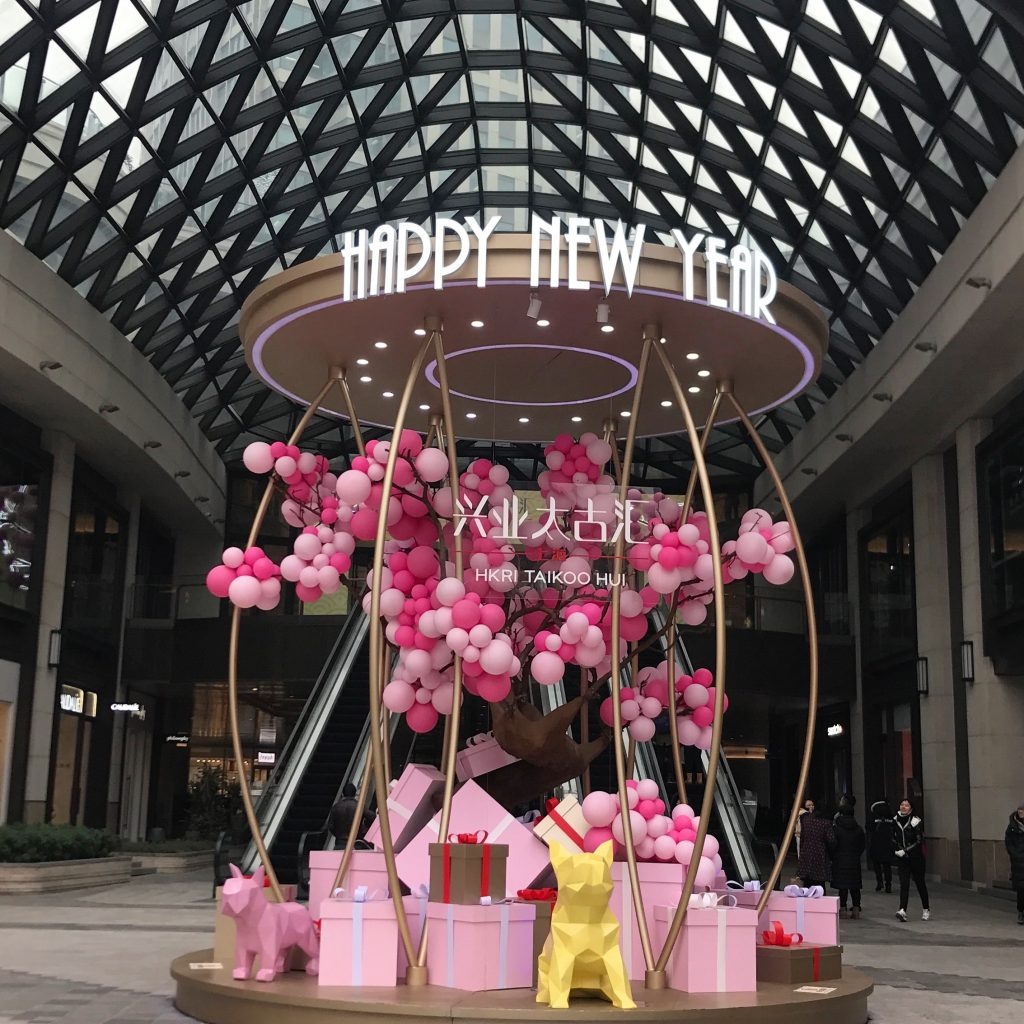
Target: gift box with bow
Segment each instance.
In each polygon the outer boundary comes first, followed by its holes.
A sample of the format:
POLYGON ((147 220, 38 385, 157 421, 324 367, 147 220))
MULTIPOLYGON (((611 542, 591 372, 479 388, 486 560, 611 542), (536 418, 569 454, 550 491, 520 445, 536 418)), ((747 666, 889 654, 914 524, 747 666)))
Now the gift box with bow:
POLYGON ((350 893, 324 900, 321 906, 320 929, 321 939, 318 984, 324 986, 395 986, 398 975, 398 928, 394 905, 390 898, 361 886, 350 893))
MULTIPOLYGON (((692 898, 681 931, 666 967, 669 988, 687 992, 754 992, 757 981, 755 953, 756 948, 757 914, 753 909, 727 905, 733 898, 707 893, 692 898)), ((655 948, 660 949, 664 944, 675 913, 675 906, 658 906, 654 908, 655 924, 655 948)))
MULTIPOLYGON (((468 781, 453 796, 449 833, 474 833, 479 829, 487 830, 489 844, 508 846, 508 856, 505 868, 505 890, 497 896, 513 896, 518 889, 529 887, 549 872, 550 865, 547 847, 533 833, 532 828, 521 823, 494 800, 476 782, 468 781)), ((413 890, 422 883, 430 886, 432 900, 439 900, 438 891, 431 883, 431 861, 429 850, 430 844, 440 844, 443 838, 438 835, 440 816, 439 811, 395 858, 400 879, 413 890)))
POLYGON ((552 842, 559 842, 564 848, 573 853, 583 853, 583 838, 589 826, 583 815, 582 809, 576 797, 571 795, 560 801, 552 799, 548 801, 546 812, 534 825, 534 834, 550 846, 552 842))
POLYGON ((839 906, 838 898, 824 895, 824 891, 819 885, 808 888, 791 885, 781 892, 772 892, 758 923, 762 933, 774 928, 774 922, 778 921, 786 932, 800 934, 805 942, 825 946, 836 946, 839 940, 838 912, 839 906))
MULTIPOLYGON (((391 785, 387 801, 387 810, 395 853, 401 851, 421 830, 434 813, 434 797, 443 789, 445 776, 431 765, 408 764, 397 781, 391 785)), ((378 812, 377 816, 366 832, 365 839, 378 848, 382 845, 378 812)))
POLYGON ((466 748, 456 754, 456 777, 461 782, 476 778, 518 761, 519 759, 502 749, 492 733, 481 733, 468 739, 466 748))
MULTIPOLYGON (((389 892, 387 872, 383 852, 378 850, 354 850, 342 883, 345 888, 353 891, 362 885, 372 891, 376 890, 386 896, 389 892)), ((343 849, 328 851, 312 851, 309 856, 310 877, 308 906, 313 917, 319 917, 322 901, 332 896, 337 870, 341 862, 343 849)))
POLYGON ((427 909, 427 967, 429 984, 470 991, 531 987, 533 974, 533 930, 536 908, 532 902, 505 902, 471 905, 429 903, 427 909))
POLYGON ((450 835, 446 843, 431 843, 428 847, 430 862, 430 898, 432 902, 466 904, 478 904, 483 896, 497 901, 505 898, 506 866, 509 849, 507 845, 489 843, 484 829, 474 833, 450 835))
MULTIPOLYGON (((610 906, 620 924, 620 944, 627 974, 630 980, 644 981, 646 969, 626 863, 616 861, 612 866, 613 893, 610 906)), ((655 929, 654 907, 659 906, 675 906, 680 900, 684 882, 684 869, 677 861, 666 863, 641 862, 637 864, 649 933, 653 936, 655 929)))
POLYGON ((518 890, 515 902, 529 903, 534 906, 536 915, 533 930, 533 984, 537 983, 537 959, 540 955, 550 932, 552 911, 557 898, 557 890, 552 888, 518 890))
POLYGON ((803 984, 842 978, 841 956, 842 948, 836 945, 805 943, 799 933, 788 933, 780 922, 776 921, 763 934, 761 943, 756 948, 756 969, 758 981, 791 984, 803 984))

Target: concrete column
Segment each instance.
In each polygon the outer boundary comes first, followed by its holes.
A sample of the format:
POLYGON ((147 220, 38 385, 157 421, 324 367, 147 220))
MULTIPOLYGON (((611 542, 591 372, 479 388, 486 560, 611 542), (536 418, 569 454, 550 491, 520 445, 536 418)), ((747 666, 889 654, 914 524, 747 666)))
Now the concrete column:
POLYGON ((991 660, 985 656, 982 632, 983 618, 977 490, 976 447, 990 431, 989 421, 975 419, 965 422, 956 432, 957 465, 960 485, 961 557, 964 638, 974 643, 975 682, 966 689, 970 760, 972 823, 975 880, 988 885, 995 879, 1006 880, 1008 868, 1002 840, 1008 817, 1021 798, 1020 767, 1020 738, 1024 733, 1024 691, 1018 679, 1003 679, 994 673, 991 660))
POLYGON ((36 668, 33 689, 25 794, 24 817, 27 822, 40 822, 45 820, 54 731, 54 719, 58 703, 56 669, 47 666, 51 631, 61 629, 65 588, 75 453, 75 441, 67 435, 55 432, 43 432, 43 446, 52 456, 53 460, 41 594, 36 668))
POLYGON ((918 655, 927 659, 930 693, 920 699, 920 720, 924 806, 922 810, 929 838, 929 871, 944 878, 959 879, 960 873, 954 706, 950 632, 949 571, 947 556, 944 470, 942 455, 928 455, 912 466, 913 512, 913 534, 918 655))
MULTIPOLYGON (((126 540, 124 583, 122 595, 122 612, 119 632, 116 702, 126 702, 127 690, 123 675, 124 648, 127 618, 130 613, 136 576, 135 571, 137 560, 141 503, 138 494, 134 492, 121 492, 118 499, 128 512, 129 518, 126 540)), ((117 714, 114 718, 109 779, 108 784, 107 829, 115 833, 120 833, 120 807, 123 776, 123 763, 127 715, 117 714)))
POLYGON ((869 523, 869 510, 865 508, 848 509, 846 515, 848 593, 850 604, 850 626, 854 639, 856 693, 850 709, 851 737, 851 777, 855 795, 859 796, 863 807, 862 814, 866 815, 875 795, 867 792, 865 774, 863 688, 862 670, 860 586, 858 533, 869 523))

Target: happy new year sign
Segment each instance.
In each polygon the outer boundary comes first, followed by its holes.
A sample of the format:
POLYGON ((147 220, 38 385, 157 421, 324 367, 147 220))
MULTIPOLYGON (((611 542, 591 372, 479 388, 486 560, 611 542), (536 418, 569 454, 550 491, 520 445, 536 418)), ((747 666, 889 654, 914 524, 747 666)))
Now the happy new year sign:
MULTIPOLYGON (((411 281, 424 274, 432 275, 434 289, 443 289, 446 280, 462 269, 473 252, 477 255, 476 286, 487 286, 488 246, 501 221, 496 215, 483 224, 472 215, 463 221, 442 217, 435 218, 433 233, 413 221, 344 233, 342 251, 342 301, 406 292, 411 281)), ((618 279, 630 297, 635 288, 647 229, 642 223, 632 230, 622 223, 582 217, 547 218, 531 216, 530 286, 584 290, 599 287, 607 296, 618 279), (597 254, 601 280, 597 282, 581 278, 580 257, 585 253, 597 254)), ((706 269, 706 293, 703 299, 709 305, 775 323, 769 307, 777 293, 777 275, 761 249, 740 244, 729 247, 726 240, 698 232, 688 236, 674 229, 670 237, 680 256, 680 297, 693 301, 695 269, 699 255, 706 269)))

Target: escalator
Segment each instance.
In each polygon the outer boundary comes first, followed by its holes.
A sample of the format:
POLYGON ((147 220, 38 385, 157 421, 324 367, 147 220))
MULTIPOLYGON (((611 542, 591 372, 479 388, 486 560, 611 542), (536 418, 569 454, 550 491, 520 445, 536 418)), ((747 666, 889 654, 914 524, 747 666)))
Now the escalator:
MULTIPOLYGON (((322 830, 343 783, 354 776, 369 714, 369 677, 368 618, 357 610, 348 617, 320 676, 295 725, 274 772, 255 809, 271 859, 282 883, 296 883, 299 839, 306 832, 322 830)), ((256 845, 250 842, 243 860, 247 872, 256 864, 256 845)))

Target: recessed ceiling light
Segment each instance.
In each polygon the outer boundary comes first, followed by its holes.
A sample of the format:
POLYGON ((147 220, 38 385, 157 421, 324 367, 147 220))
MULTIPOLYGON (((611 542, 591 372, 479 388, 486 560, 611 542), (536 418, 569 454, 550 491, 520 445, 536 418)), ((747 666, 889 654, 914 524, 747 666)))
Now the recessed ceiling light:
POLYGON ((631 412, 629 411, 623 411, 619 414, 624 418, 628 418, 631 417, 631 412))
POLYGON ((701 378, 706 378, 710 376, 711 372, 710 370, 702 369, 697 372, 697 376, 701 378))
POLYGON ((660 339, 660 343, 662 344, 666 344, 667 340, 665 337, 661 337, 660 339))
POLYGON ((365 375, 360 377, 360 382, 364 383, 368 383, 372 382, 372 377, 365 375))
POLYGON ((686 354, 686 359, 692 361, 699 359, 699 354, 695 352, 691 352, 686 354))
POLYGON ((661 406, 667 408, 667 407, 671 407, 672 403, 670 400, 664 400, 660 402, 661 406))
POLYGON ((385 349, 388 347, 387 342, 383 341, 378 341, 374 343, 374 347, 378 349, 385 349))
POLYGON ((369 364, 369 360, 365 358, 360 358, 356 360, 356 364, 360 366, 365 366, 369 364))
POLYGON ((471 326, 475 328, 480 328, 484 326, 484 321, 477 319, 471 321, 471 326))
POLYGON ((546 327, 550 325, 550 320, 541 318, 543 319, 537 319, 536 323, 538 327, 546 327))
POLYGON ((466 418, 472 420, 477 418, 477 414, 472 412, 470 412, 466 414, 466 418))
POLYGON ((690 386, 687 391, 692 394, 699 394, 701 389, 697 386, 690 386))
POLYGON ((604 333, 610 333, 614 331, 614 327, 611 323, 606 323, 601 326, 600 330, 604 333))
POLYGON ((430 407, 428 404, 422 404, 418 406, 421 411, 429 411, 430 407))
POLYGON ((413 333, 417 336, 421 336, 421 337, 426 335, 426 330, 423 328, 416 328, 413 333))
POLYGON ((389 399, 394 397, 394 393, 390 391, 385 391, 382 393, 382 397, 389 399))
POLYGON ((520 417, 519 419, 519 423, 524 424, 529 422, 529 418, 527 417, 520 417))
POLYGON ((582 417, 578 416, 573 416, 571 419, 572 422, 577 423, 582 422, 582 417))

